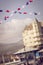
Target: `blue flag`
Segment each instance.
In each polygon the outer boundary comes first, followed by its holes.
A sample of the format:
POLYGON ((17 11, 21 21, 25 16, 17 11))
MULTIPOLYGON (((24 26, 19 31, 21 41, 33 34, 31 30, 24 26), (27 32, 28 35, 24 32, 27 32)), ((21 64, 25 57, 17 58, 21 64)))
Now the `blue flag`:
POLYGON ((3 10, 0 10, 0 12, 3 12, 3 10))

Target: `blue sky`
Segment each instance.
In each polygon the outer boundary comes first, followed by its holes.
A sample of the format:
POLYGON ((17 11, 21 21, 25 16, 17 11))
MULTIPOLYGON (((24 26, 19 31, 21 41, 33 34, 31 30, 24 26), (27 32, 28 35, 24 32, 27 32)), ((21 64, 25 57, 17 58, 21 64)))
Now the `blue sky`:
POLYGON ((4 16, 10 16, 12 13, 12 11, 16 11, 18 7, 22 8, 22 6, 26 4, 26 2, 30 1, 28 0, 0 0, 0 9, 4 10, 2 11, 4 12, 0 13, 0 20, 4 21, 2 22, 11 21, 13 19, 20 19, 31 18, 35 18, 35 17, 40 20, 43 20, 43 0, 32 0, 34 1, 20 11, 23 12, 25 11, 29 14, 25 14, 27 15, 16 13, 18 14, 12 14, 14 15, 5 21, 4 18, 4 16), (40 11, 40 15, 34 16, 33 12, 34 13, 35 12, 39 13, 40 11), (6 13, 5 10, 10 10, 10 13, 6 13), (28 13, 33 13, 31 15, 28 13))

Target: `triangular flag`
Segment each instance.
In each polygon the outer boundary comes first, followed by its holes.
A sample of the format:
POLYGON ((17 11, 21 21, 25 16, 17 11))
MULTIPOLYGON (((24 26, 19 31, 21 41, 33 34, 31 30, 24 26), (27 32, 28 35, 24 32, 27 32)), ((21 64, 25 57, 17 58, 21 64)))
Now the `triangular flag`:
POLYGON ((17 13, 17 11, 14 11, 14 13, 17 13))
POLYGON ((9 16, 5 16, 4 19, 4 20, 8 20, 6 19, 9 18, 9 16))
POLYGON ((11 18, 13 16, 13 12, 10 16, 11 18))
POLYGON ((22 9, 26 7, 26 5, 24 5, 23 4, 22 9))
POLYGON ((29 0, 29 2, 33 2, 33 0, 29 0))
POLYGON ((31 15, 32 15, 32 12, 28 13, 31 15))
POLYGON ((20 14, 22 14, 22 12, 17 12, 20 14))
POLYGON ((6 10, 7 13, 11 12, 9 11, 11 10, 6 10))
POLYGON ((23 14, 27 14, 27 12, 23 12, 23 14))
POLYGON ((29 2, 26 2, 26 5, 29 5, 29 2))
POLYGON ((3 12, 3 10, 0 10, 0 12, 3 12))
POLYGON ((16 9, 19 10, 20 10, 20 8, 16 9))
POLYGON ((6 16, 6 18, 9 18, 9 16, 6 16))
POLYGON ((36 11, 35 13, 34 11, 34 15, 37 15, 36 11))

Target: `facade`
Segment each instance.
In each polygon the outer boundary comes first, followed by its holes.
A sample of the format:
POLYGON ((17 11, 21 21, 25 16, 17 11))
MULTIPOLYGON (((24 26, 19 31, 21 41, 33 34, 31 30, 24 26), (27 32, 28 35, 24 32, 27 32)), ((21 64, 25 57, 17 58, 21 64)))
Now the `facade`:
POLYGON ((23 38, 24 45, 25 47, 25 51, 37 50, 39 47, 39 49, 43 48, 43 22, 39 22, 36 18, 34 21, 27 26, 25 28, 22 34, 23 38))

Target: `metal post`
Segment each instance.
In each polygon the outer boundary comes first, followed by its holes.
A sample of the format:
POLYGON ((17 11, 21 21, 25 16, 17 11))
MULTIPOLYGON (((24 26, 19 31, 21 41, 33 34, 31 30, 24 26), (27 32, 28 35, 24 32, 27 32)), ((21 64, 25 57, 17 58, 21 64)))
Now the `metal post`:
MULTIPOLYGON (((27 54, 25 54, 25 58, 26 62, 25 65, 29 65, 28 61, 27 54)), ((27 51, 25 49, 25 45, 24 47, 24 51, 27 51)))
POLYGON ((4 55, 2 55, 3 64, 5 65, 4 55))

